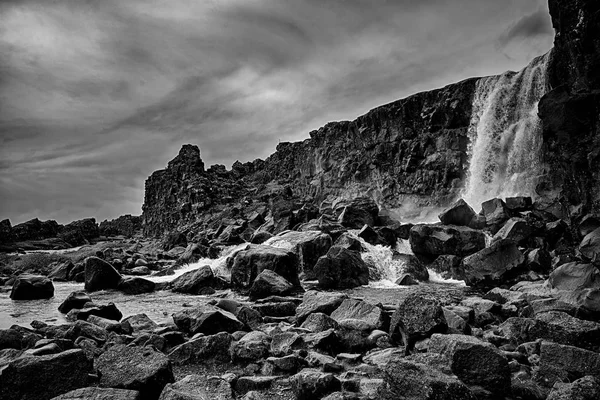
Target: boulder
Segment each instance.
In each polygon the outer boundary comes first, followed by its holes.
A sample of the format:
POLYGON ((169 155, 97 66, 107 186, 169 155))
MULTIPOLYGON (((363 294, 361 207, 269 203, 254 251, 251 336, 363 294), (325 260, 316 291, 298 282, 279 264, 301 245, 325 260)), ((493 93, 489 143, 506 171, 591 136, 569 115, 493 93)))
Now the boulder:
POLYGON ((392 338, 399 333, 405 346, 409 351, 413 346, 416 341, 430 337, 434 333, 442 333, 446 331, 447 325, 440 300, 430 296, 424 296, 418 293, 411 293, 402 300, 398 305, 391 318, 390 325, 390 335, 392 338))
POLYGON ((456 202, 447 208, 440 214, 439 213, 439 218, 442 224, 445 225, 470 226, 469 225, 476 214, 474 210, 462 199, 461 199, 456 202))
POLYGON ((243 330, 244 324, 240 321, 231 313, 220 308, 210 305, 199 305, 199 306, 181 311, 173 314, 173 319, 178 328, 182 331, 191 334, 202 333, 207 335, 211 335, 222 332, 232 333, 238 331, 243 330))
POLYGON ((91 339, 98 343, 102 344, 106 341, 108 337, 108 333, 105 329, 101 327, 86 321, 78 320, 65 332, 65 338, 69 339, 74 341, 80 337, 83 337, 91 339))
POLYGON ((85 259, 85 290, 91 292, 106 289, 116 289, 122 278, 119 272, 109 263, 97 257, 89 257, 85 259))
POLYGON ((468 285, 495 285, 503 282, 512 277, 525 262, 525 258, 513 241, 501 239, 491 245, 491 246, 463 259, 462 263, 462 267, 464 271, 465 281, 468 285))
POLYGON ((549 394, 546 400, 595 400, 600 398, 600 380, 597 379, 591 376, 587 376, 582 378, 578 379, 571 383, 559 383, 555 384, 552 390, 549 394))
POLYGON ((370 198, 364 197, 358 197, 346 204, 338 218, 338 222, 346 228, 355 229, 360 229, 365 225, 374 226, 379 212, 379 209, 375 201, 370 198))
POLYGON ((485 248, 485 235, 480 231, 466 227, 439 225, 433 225, 419 224, 411 227, 409 241, 413 252, 418 255, 435 256, 447 254, 449 255, 466 256, 485 248))
POLYGON ((546 273, 551 270, 552 258, 550 254, 547 250, 537 248, 528 252, 526 261, 528 269, 538 272, 542 273, 546 273))
POLYGON ((551 388, 556 382, 571 382, 586 376, 593 376, 597 379, 600 379, 600 355, 596 352, 587 350, 572 346, 558 344, 552 342, 542 341, 540 348, 539 368, 534 375, 535 380, 544 386, 551 388))
POLYGON ((54 287, 51 280, 43 276, 25 274, 17 277, 14 282, 10 294, 10 298, 13 300, 25 300, 48 299, 54 297, 54 287))
POLYGON ((249 292, 250 298, 255 299, 264 298, 273 295, 279 295, 283 296, 289 294, 294 290, 294 286, 284 278, 271 270, 265 269, 257 276, 252 285, 249 292))
POLYGON ((327 315, 319 312, 315 312, 308 315, 308 316, 301 325, 300 327, 316 333, 325 331, 329 329, 336 329, 339 327, 338 323, 334 319, 327 315))
POLYGON ((88 385, 88 374, 92 372, 92 363, 86 357, 83 351, 79 349, 73 349, 56 354, 37 356, 28 356, 22 357, 8 363, 2 371, 0 378, 0 385, 3 400, 39 400, 48 399, 88 385))
POLYGON ((369 278, 369 270, 358 252, 353 251, 333 245, 325 256, 320 257, 314 268, 315 274, 320 286, 324 288, 351 288, 368 284, 369 278))
POLYGON ((464 280, 464 272, 461 265, 462 259, 461 257, 452 255, 440 255, 430 264, 427 267, 440 275, 443 279, 447 279, 464 280))
POLYGON ((69 274, 74 265, 71 261, 65 261, 61 262, 54 262, 50 272, 48 275, 48 278, 54 281, 69 281, 69 274))
POLYGON ((311 290, 304 293, 302 303, 296 308, 296 319, 298 323, 302 323, 310 314, 317 313, 322 313, 329 315, 341 305, 341 304, 348 296, 342 293, 336 293, 320 292, 311 290))
POLYGON ((486 224, 492 231, 492 233, 496 233, 500 228, 511 216, 511 212, 504 201, 500 199, 496 198, 495 199, 491 199, 482 203, 482 209, 481 213, 485 218, 486 224))
POLYGON ((296 400, 309 400, 322 398, 328 394, 337 391, 341 389, 341 383, 332 373, 325 373, 318 370, 306 368, 290 378, 292 389, 296 400))
POLYGON ((492 241, 497 241, 503 239, 510 240, 518 244, 525 244, 529 238, 532 233, 532 228, 526 220, 522 218, 510 218, 500 229, 493 237, 492 241))
POLYGON ((444 399, 453 400, 476 400, 477 398, 470 390, 467 386, 460 381, 453 375, 444 373, 428 365, 410 359, 393 356, 383 369, 383 383, 379 389, 376 397, 381 400, 394 400, 398 399, 415 400, 440 400, 444 399))
POLYGON ((225 331, 214 335, 203 336, 197 337, 177 346, 170 351, 168 356, 172 363, 179 365, 203 363, 230 363, 230 357, 229 349, 233 341, 233 336, 225 331))
POLYGON ((391 244, 381 235, 371 227, 368 225, 364 225, 360 231, 358 232, 357 236, 362 239, 366 242, 372 245, 377 245, 390 246, 391 244))
POLYGON ((196 295, 209 294, 215 291, 211 288, 214 278, 214 274, 210 265, 200 266, 199 268, 185 273, 175 279, 169 284, 169 288, 174 292, 190 294, 196 295))
POLYGON ((600 227, 585 236, 581 243, 579 247, 579 251, 583 257, 594 262, 600 260, 600 227))
POLYGON ((86 320, 91 315, 95 315, 104 318, 112 320, 119 321, 122 317, 122 312, 118 309, 114 303, 109 303, 105 305, 96 305, 92 303, 88 303, 84 308, 80 309, 72 309, 67 315, 67 319, 72 320, 86 320))
POLYGON ((124 400, 143 400, 138 391, 132 390, 108 388, 90 387, 77 389, 53 398, 50 400, 124 400))
POLYGON ((236 253, 233 257, 231 271, 231 282, 234 288, 239 289, 246 290, 250 288, 255 279, 263 270, 268 269, 273 271, 284 278, 296 287, 300 285, 298 274, 298 257, 293 252, 286 250, 264 245, 249 245, 247 248, 236 253))
POLYGON ((332 244, 332 237, 326 233, 319 231, 305 231, 301 232, 293 231, 289 231, 280 234, 264 242, 265 245, 281 248, 294 252, 298 256, 299 267, 298 271, 302 278, 310 280, 314 279, 314 274, 313 269, 319 258, 327 253, 332 244))
POLYGON ((147 331, 151 331, 157 328, 159 326, 144 313, 132 315, 124 319, 121 323, 129 325, 134 332, 147 331))
POLYGON ((101 387, 119 388, 139 391, 142 398, 147 399, 157 399, 166 384, 174 382, 174 378, 170 361, 168 357, 150 347, 133 347, 122 345, 115 345, 100 355, 95 362, 95 367, 98 372, 101 387))
POLYGON ((392 260, 395 264, 400 266, 395 272, 398 277, 408 274, 409 275, 416 280, 424 282, 429 280, 429 273, 427 269, 423 264, 416 256, 409 254, 403 254, 395 252, 393 253, 392 260))
POLYGON ((468 385, 478 385, 498 395, 510 394, 511 376, 507 359, 503 356, 495 346, 487 342, 482 341, 472 336, 453 334, 447 335, 433 334, 428 346, 428 352, 437 353, 444 357, 453 373, 463 382, 468 385))
POLYGON ((584 237, 595 230, 600 228, 600 217, 595 215, 589 214, 583 218, 579 224, 578 228, 579 236, 584 237))
POLYGON ((331 313, 331 318, 341 325, 347 325, 355 321, 360 321, 360 324, 365 326, 363 330, 370 330, 381 329, 385 324, 384 312, 381 308, 361 300, 353 299, 345 299, 336 310, 331 313))
POLYGON ((550 287, 561 290, 577 291, 584 289, 593 288, 600 289, 600 270, 592 264, 583 264, 575 262, 564 264, 555 269, 549 276, 548 281, 550 287))
POLYGON ((238 341, 234 343, 231 349, 232 358, 235 360, 256 361, 266 357, 269 351, 270 343, 270 339, 268 335, 260 331, 253 331, 245 335, 238 341))
POLYGON ((203 375, 187 375, 182 379, 165 387, 158 400, 233 400, 232 390, 230 384, 225 380, 215 376, 211 377, 203 375))
POLYGON ((533 206, 533 202, 531 197, 519 196, 515 197, 507 197, 505 200, 506 207, 513 212, 523 212, 531 210, 533 206))
POLYGON ((152 281, 139 277, 125 277, 118 283, 117 290, 129 295, 136 295, 146 293, 150 293, 154 291, 156 284, 152 281))

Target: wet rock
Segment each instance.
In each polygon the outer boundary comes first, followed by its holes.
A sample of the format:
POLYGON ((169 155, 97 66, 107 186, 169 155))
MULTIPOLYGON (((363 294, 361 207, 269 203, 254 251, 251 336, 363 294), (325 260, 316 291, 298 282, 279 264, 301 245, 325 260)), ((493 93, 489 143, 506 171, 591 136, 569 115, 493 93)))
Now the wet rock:
POLYGON ((400 264, 402 266, 395 272, 399 275, 407 274, 416 280, 424 282, 429 280, 429 274, 427 269, 419 259, 413 255, 409 254, 393 253, 392 260, 396 263, 400 264))
POLYGON ((137 277, 125 277, 118 283, 117 289, 125 294, 132 295, 136 295, 146 293, 150 293, 154 291, 156 284, 149 280, 143 278, 137 277))
POLYGON ((214 335, 203 336, 192 339, 174 348, 169 352, 168 357, 176 365, 195 363, 226 363, 230 362, 230 356, 229 349, 233 341, 232 335, 226 332, 222 332, 214 335))
POLYGON ((360 300, 352 299, 345 299, 337 309, 331 313, 331 318, 341 325, 347 325, 351 321, 359 321, 366 326, 363 330, 371 330, 380 329, 384 326, 385 320, 384 315, 384 311, 379 307, 360 300))
POLYGON ((250 242, 250 243, 255 244, 262 244, 273 237, 275 236, 271 233, 266 231, 256 231, 252 236, 250 242))
POLYGON ((311 314, 317 312, 323 313, 328 315, 332 313, 348 296, 342 293, 336 293, 320 292, 312 290, 306 292, 303 296, 302 303, 296 308, 296 318, 299 323, 301 323, 311 314))
POLYGON ((500 199, 495 199, 491 199, 482 203, 482 210, 481 214, 486 218, 486 224, 495 234, 510 217, 511 213, 505 202, 500 199))
POLYGON ((600 227, 585 236, 581 243, 579 247, 579 251, 583 257, 585 257, 587 260, 596 261, 600 260, 600 227))
POLYGON ((435 260, 435 261, 428 265, 428 268, 438 273, 442 278, 447 279, 464 280, 464 272, 461 265, 462 259, 461 257, 452 255, 439 255, 435 260))
POLYGON ((182 379, 174 383, 166 385, 158 400, 233 400, 232 392, 230 384, 226 381, 218 377, 210 377, 198 375, 187 375, 182 379))
POLYGON ((293 292, 294 286, 284 278, 271 270, 265 269, 258 275, 252 284, 249 293, 250 298, 255 299, 264 298, 273 295, 279 295, 283 296, 293 292))
POLYGON ((211 267, 209 265, 205 265, 198 268, 198 269, 191 271, 185 273, 173 280, 169 285, 170 289, 175 292, 191 294, 195 295, 208 294, 215 291, 211 287, 214 278, 214 274, 211 267))
POLYGON ((492 241, 497 241, 503 239, 510 240, 518 244, 524 244, 529 238, 532 233, 532 228, 525 219, 521 218, 510 218, 500 229, 493 237, 492 241))
POLYGON ((358 197, 346 204, 338 218, 338 222, 347 228, 354 229, 360 229, 365 225, 374 226, 379 212, 379 209, 375 201, 370 198, 364 197, 358 197))
POLYGON ((548 279, 548 282, 552 288, 563 290, 575 291, 590 288, 600 288, 600 270, 591 264, 583 264, 574 262, 564 264, 555 269, 550 275, 548 279))
POLYGON ((369 276, 369 269, 362 259, 359 253, 336 246, 332 246, 325 256, 320 257, 314 268, 315 274, 320 286, 324 288, 351 288, 368 284, 369 276))
POLYGON ((439 216, 440 221, 443 225, 447 225, 468 226, 475 215, 475 211, 462 199, 460 199, 452 205, 445 209, 439 216))
POLYGON ((237 289, 249 289, 257 276, 264 270, 268 269, 273 271, 287 280, 295 286, 299 286, 298 268, 298 258, 293 252, 269 246, 261 245, 250 245, 244 250, 242 250, 235 254, 232 262, 231 275, 231 282, 233 287, 237 289))
POLYGON ((397 357, 392 359, 385 367, 383 371, 383 383, 378 392, 378 398, 382 400, 408 399, 413 400, 436 400, 440 399, 465 400, 475 400, 477 397, 472 394, 468 387, 452 375, 446 374, 428 365, 411 360, 397 357))
POLYGON ((200 305, 194 308, 183 310, 173 314, 173 319, 178 328, 184 332, 191 334, 202 333, 208 335, 212 335, 221 332, 226 332, 231 333, 244 329, 244 324, 236 318, 233 314, 215 306, 207 305, 200 305))
POLYGON ((499 352, 495 346, 471 336, 451 334, 449 335, 433 334, 429 343, 428 351, 442 355, 447 361, 452 372, 463 382, 469 385, 478 385, 494 393, 503 395, 510 394, 511 377, 507 359, 499 352))
POLYGON ((89 257, 85 259, 85 290, 91 292, 106 289, 116 289, 122 277, 114 268, 114 267, 107 262, 97 257, 89 257))
POLYGON ((319 312, 315 312, 310 314, 301 325, 301 328, 309 330, 313 332, 321 332, 325 331, 329 329, 338 329, 338 323, 334 319, 327 315, 319 312))
POLYGON ((570 382, 588 375, 593 376, 597 379, 600 379, 600 354, 572 346, 543 341, 540 347, 540 351, 539 368, 536 372, 534 378, 541 384, 547 387, 551 387, 557 382, 570 382))
POLYGON ((77 320, 65 334, 65 338, 75 341, 78 337, 83 337, 91 339, 98 343, 103 343, 107 340, 108 336, 108 332, 103 328, 83 320, 77 320))
POLYGON ((424 296, 416 293, 412 293, 399 303, 390 321, 390 336, 394 339, 394 335, 398 333, 401 335, 403 344, 407 347, 407 351, 411 349, 416 341, 430 336, 434 333, 441 332, 445 332, 447 328, 447 324, 440 301, 432 297, 424 296))
POLYGON ((357 236, 362 239, 366 242, 372 245, 381 245, 388 246, 391 244, 387 240, 371 227, 368 225, 364 225, 358 233, 357 236))
POLYGON ((549 394, 546 400, 594 400, 600 398, 600 382, 598 379, 591 376, 587 376, 570 383, 557 383, 549 394))
POLYGON ((121 334, 131 334, 132 332, 131 326, 127 323, 123 323, 116 321, 107 319, 93 315, 91 315, 87 318, 87 322, 91 323, 99 327, 104 329, 108 332, 115 332, 121 334))
POLYGON ((466 227, 437 225, 431 225, 417 224, 411 229, 409 239, 412 251, 416 254, 421 254, 426 256, 451 255, 464 256, 475 253, 485 247, 485 235, 480 231, 466 227))
POLYGON ((290 378, 294 395, 297 400, 309 400, 321 398, 330 393, 337 391, 341 389, 341 382, 332 374, 328 373, 324 373, 320 371, 311 369, 305 369, 290 378))
POLYGON ((401 286, 412 286, 417 285, 420 283, 418 281, 413 278, 410 274, 406 273, 400 275, 400 277, 396 279, 395 284, 401 286))
POLYGON ((465 282, 469 285, 494 285, 502 282, 509 278, 511 274, 515 274, 517 269, 523 265, 525 261, 525 257, 520 251, 515 243, 509 240, 502 239, 490 245, 491 246, 463 259, 462 264, 465 276, 465 282))
POLYGON ((90 387, 77 389, 53 398, 50 400, 84 400, 82 399, 91 400, 142 400, 138 391, 132 390, 108 388, 90 387))
POLYGON ((21 349, 23 346, 23 333, 15 329, 2 329, 0 332, 0 350, 9 348, 16 349, 21 349))
POLYGON ((119 321, 122 317, 122 312, 118 309, 114 303, 109 303, 105 305, 96 305, 92 303, 88 303, 81 309, 72 309, 67 315, 67 319, 72 320, 86 320, 91 315, 95 315, 104 318, 112 320, 119 321))
POLYGON ((43 276, 25 274, 17 277, 14 282, 10 294, 10 298, 13 300, 24 300, 47 299, 54 297, 54 287, 51 280, 43 276))
POLYGON ((128 318, 123 319, 122 323, 129 325, 134 332, 147 331, 151 331, 157 328, 159 326, 145 314, 141 313, 142 314, 137 314, 126 317, 128 318))
POLYGON ((85 356, 81 349, 73 349, 56 354, 40 356, 28 356, 17 359, 7 364, 0 376, 0 384, 3 400, 35 400, 48 399, 88 385, 88 374, 92 372, 92 364, 85 356))
POLYGON ((167 356, 149 347, 132 347, 121 345, 115 345, 99 356, 94 365, 98 372, 101 387, 108 387, 135 390, 139 391, 142 398, 157 399, 166 384, 174 382, 174 378, 170 361, 167 356))
POLYGON ((507 197, 505 200, 506 207, 513 212, 523 212, 531 210, 533 205, 532 198, 530 197, 519 196, 515 197, 507 197))
POLYGON ((69 281, 69 273, 74 266, 74 264, 70 261, 64 261, 60 262, 52 263, 54 264, 51 269, 50 273, 48 274, 48 278, 54 281, 69 281))
POLYGON ((294 231, 290 231, 278 235, 266 241, 264 244, 292 251, 298 256, 299 266, 298 272, 303 279, 313 280, 315 276, 313 270, 318 258, 326 254, 332 245, 332 237, 326 233, 319 231, 306 231, 300 232, 294 231))

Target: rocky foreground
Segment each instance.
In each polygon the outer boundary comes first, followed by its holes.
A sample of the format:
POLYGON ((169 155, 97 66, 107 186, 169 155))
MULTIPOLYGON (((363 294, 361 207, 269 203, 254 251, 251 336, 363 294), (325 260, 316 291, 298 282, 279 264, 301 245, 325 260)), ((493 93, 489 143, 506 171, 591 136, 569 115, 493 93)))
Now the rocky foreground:
MULTIPOLYGON (((63 267, 64 275, 84 282, 85 291, 71 293, 58 308, 72 323, 54 326, 35 320, 30 327, 14 326, 0 332, 0 385, 3 399, 513 399, 596 399, 600 394, 600 219, 592 214, 566 222, 547 212, 537 210, 529 198, 494 199, 484 203, 479 214, 461 200, 442 212, 438 224, 402 224, 380 213, 373 200, 357 197, 336 214, 320 214, 316 222, 274 236, 258 230, 226 260, 226 274, 219 275, 206 265, 166 283, 156 283, 139 275, 169 273, 175 266, 131 249, 108 249, 77 264, 63 267), (116 304, 94 304, 94 291, 117 290, 140 296, 153 290, 168 290, 191 295, 180 311, 172 314, 172 323, 158 324, 143 314, 123 316, 116 304), (396 281, 403 289, 355 289, 382 278, 381 271, 364 256, 367 245, 391 246, 407 238, 414 254, 393 253, 396 281), (429 271, 467 282, 471 288, 428 283, 429 271)), ((53 295, 53 281, 47 277, 23 274, 10 279, 11 299, 45 299, 53 295)), ((217 251, 217 246, 190 244, 186 248, 173 246, 181 264, 217 251)))

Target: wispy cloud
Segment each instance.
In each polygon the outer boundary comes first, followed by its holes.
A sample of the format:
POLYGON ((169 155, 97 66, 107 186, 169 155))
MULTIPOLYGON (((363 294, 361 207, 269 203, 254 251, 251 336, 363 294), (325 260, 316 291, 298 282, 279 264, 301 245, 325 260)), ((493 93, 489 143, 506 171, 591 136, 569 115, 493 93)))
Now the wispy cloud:
POLYGON ((37 216, 66 222, 89 215, 100 219, 140 211, 144 180, 153 170, 164 167, 183 143, 198 143, 206 165, 263 158, 272 152, 279 140, 302 140, 312 130, 331 120, 351 119, 380 104, 472 76, 486 75, 523 67, 532 53, 549 50, 552 39, 547 12, 537 2, 480 0, 443 0, 376 2, 363 0, 301 1, 249 0, 204 1, 182 0, 83 1, 79 0, 13 0, 0 3, 0 213, 16 222, 37 216), (495 48, 500 41, 510 60, 495 48), (535 35, 535 41, 517 40, 535 35))

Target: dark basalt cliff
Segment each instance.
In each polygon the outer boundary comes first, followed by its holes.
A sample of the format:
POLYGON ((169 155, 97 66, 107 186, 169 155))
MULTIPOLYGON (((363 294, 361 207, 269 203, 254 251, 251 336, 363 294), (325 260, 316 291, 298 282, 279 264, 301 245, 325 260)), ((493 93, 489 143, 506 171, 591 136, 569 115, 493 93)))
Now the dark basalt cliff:
POLYGON ((352 121, 332 122, 310 133, 310 138, 297 143, 280 143, 275 153, 266 159, 243 164, 237 161, 229 172, 221 166, 214 166, 205 171, 197 146, 184 145, 178 156, 169 163, 166 169, 154 172, 147 180, 143 209, 144 231, 147 235, 156 236, 179 226, 196 222, 208 211, 218 209, 220 205, 244 201, 238 205, 243 208, 252 199, 266 200, 273 191, 282 193, 289 197, 318 204, 325 200, 333 201, 367 195, 377 200, 380 205, 391 208, 400 206, 410 198, 411 204, 429 205, 445 203, 454 196, 464 180, 467 160, 467 133, 470 122, 472 100, 477 79, 469 79, 440 89, 422 93, 379 107, 352 121))
POLYGON ((551 89, 539 102, 539 111, 543 126, 544 151, 542 155, 549 168, 549 175, 544 185, 551 195, 559 198, 564 204, 573 205, 581 204, 596 211, 600 211, 600 2, 596 0, 549 0, 552 22, 556 32, 554 47, 548 70, 548 79, 551 89))
MULTIPOLYGON (((147 179, 143 214, 144 234, 158 236, 185 225, 205 223, 208 217, 233 209, 226 217, 235 219, 237 212, 246 217, 257 210, 276 212, 284 207, 274 199, 283 199, 290 212, 310 202, 313 206, 365 195, 375 199, 381 207, 390 209, 414 206, 445 205, 456 197, 465 183, 469 160, 467 154, 473 100, 479 79, 474 78, 431 91, 417 94, 377 108, 353 121, 334 122, 310 133, 310 138, 300 142, 279 144, 275 153, 266 159, 243 164, 236 161, 230 172, 220 165, 205 170, 198 147, 185 145, 165 169, 154 173, 147 179)), ((555 45, 548 67, 549 92, 540 101, 539 112, 543 128, 543 159, 548 171, 538 186, 538 193, 550 201, 558 199, 566 206, 581 204, 583 209, 600 209, 600 3, 596 0, 550 0, 550 10, 556 33, 555 45)))

